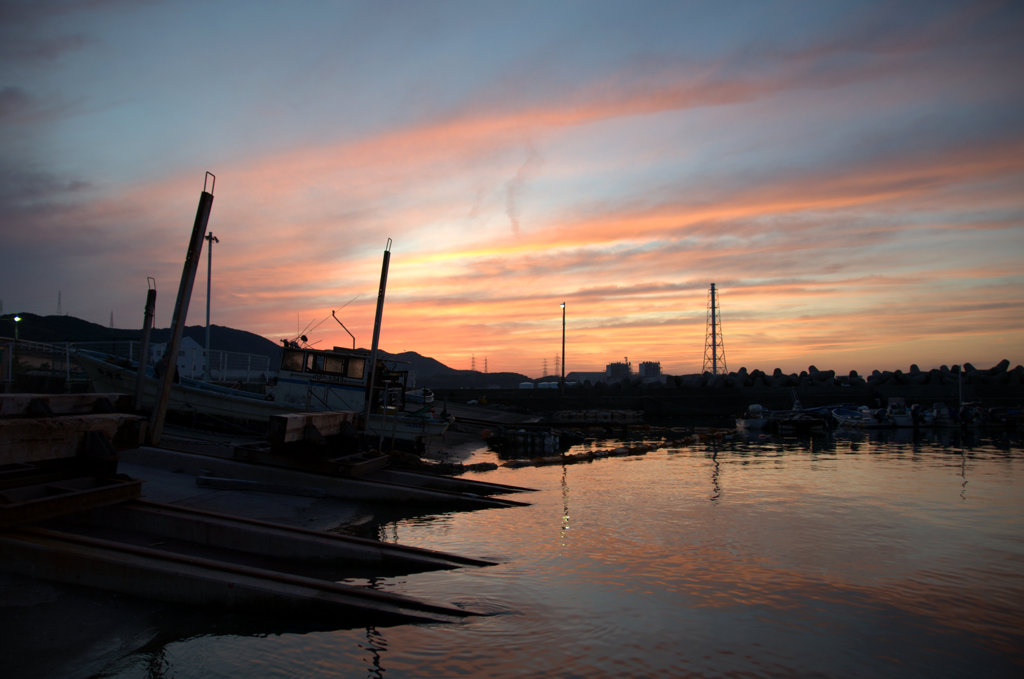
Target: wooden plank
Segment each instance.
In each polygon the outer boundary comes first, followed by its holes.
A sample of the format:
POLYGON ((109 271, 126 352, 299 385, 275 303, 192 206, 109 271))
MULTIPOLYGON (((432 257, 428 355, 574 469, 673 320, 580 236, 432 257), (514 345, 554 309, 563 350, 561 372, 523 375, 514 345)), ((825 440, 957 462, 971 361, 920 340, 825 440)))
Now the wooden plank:
POLYGON ((0 527, 7 527, 41 520, 137 498, 141 495, 141 482, 124 476, 111 478, 85 477, 55 480, 45 483, 8 489, 0 492, 0 527))
POLYGON ((278 561, 330 564, 336 565, 336 579, 351 573, 352 564, 371 564, 392 572, 414 572, 463 566, 490 566, 496 562, 426 549, 321 531, 315 531, 148 501, 138 500, 95 509, 75 517, 74 530, 78 532, 99 528, 105 536, 123 532, 148 535, 147 544, 170 541, 199 546, 203 552, 209 554, 209 550, 227 550, 234 555, 224 557, 236 562, 250 561, 252 556, 273 558, 278 561))
POLYGON ((480 614, 473 611, 331 581, 164 550, 158 546, 144 547, 122 542, 39 528, 0 532, 0 557, 6 569, 34 577, 100 588, 146 598, 207 607, 218 606, 264 615, 289 614, 311 619, 374 624, 397 624, 415 622, 454 622, 480 614))
POLYGON ((95 432, 104 436, 116 451, 141 445, 145 430, 145 420, 139 416, 120 414, 98 414, 0 420, 0 464, 15 464, 73 457, 81 453, 87 434, 95 432))
POLYGON ((336 435, 342 432, 347 424, 354 423, 360 414, 354 411, 325 411, 320 412, 283 414, 270 416, 268 438, 274 443, 289 443, 336 435))
POLYGON ((116 393, 47 394, 12 393, 14 394, 0 394, 0 418, 34 416, 103 413, 119 412, 128 413, 132 412, 132 399, 129 395, 116 393))

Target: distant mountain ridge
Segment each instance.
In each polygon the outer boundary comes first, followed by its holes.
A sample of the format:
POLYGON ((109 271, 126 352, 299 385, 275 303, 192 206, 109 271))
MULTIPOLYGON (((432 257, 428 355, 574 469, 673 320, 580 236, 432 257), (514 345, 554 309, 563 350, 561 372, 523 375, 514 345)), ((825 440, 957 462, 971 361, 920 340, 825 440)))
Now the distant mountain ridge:
MULTIPOLYGON (((19 328, 20 339, 51 343, 75 342, 134 341, 141 340, 142 329, 126 329, 110 328, 71 316, 39 316, 24 312, 19 328)), ((254 333, 210 324, 211 349, 265 355, 279 363, 282 346, 254 333)), ((183 334, 201 345, 205 344, 205 326, 185 326, 183 334)), ((153 328, 151 338, 152 343, 164 343, 170 340, 170 328, 153 328)))
MULTIPOLYGON (((18 329, 20 339, 46 343, 85 342, 136 341, 141 339, 142 329, 126 329, 110 328, 68 315, 39 316, 31 313, 22 313, 18 329)), ((482 374, 475 371, 455 370, 436 360, 413 351, 408 351, 397 354, 381 351, 383 357, 407 363, 421 385, 444 387, 473 386, 486 383, 500 386, 513 387, 529 378, 513 373, 482 374)), ((283 348, 280 342, 275 342, 254 333, 223 326, 210 324, 210 341, 212 350, 228 351, 269 356, 273 366, 279 365, 283 348)), ((206 326, 185 326, 183 335, 205 346, 206 326)), ((170 328, 153 328, 151 342, 162 343, 170 340, 170 328)), ((4 315, 1 319, 8 322, 14 315, 4 315)), ((0 331, 6 335, 7 327, 0 331)))

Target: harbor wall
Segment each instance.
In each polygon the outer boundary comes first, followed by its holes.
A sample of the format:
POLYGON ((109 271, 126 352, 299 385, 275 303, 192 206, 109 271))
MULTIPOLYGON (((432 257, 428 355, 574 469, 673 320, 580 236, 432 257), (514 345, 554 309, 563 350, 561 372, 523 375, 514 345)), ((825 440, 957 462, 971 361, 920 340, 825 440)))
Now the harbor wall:
POLYGON ((865 377, 855 374, 837 376, 834 371, 820 371, 812 367, 798 374, 784 374, 779 369, 770 374, 757 370, 717 375, 705 374, 670 377, 664 385, 626 382, 611 384, 586 384, 560 390, 518 390, 435 389, 436 400, 458 402, 473 400, 541 415, 568 409, 619 409, 642 410, 648 422, 666 421, 700 424, 726 424, 754 403, 776 410, 793 408, 796 400, 804 407, 845 404, 883 406, 894 396, 924 406, 940 403, 954 406, 961 402, 976 401, 991 407, 1021 408, 1024 404, 1024 366, 1010 369, 1007 360, 992 368, 978 369, 966 363, 960 375, 958 369, 946 367, 925 371, 913 367, 908 371, 876 371, 865 377))

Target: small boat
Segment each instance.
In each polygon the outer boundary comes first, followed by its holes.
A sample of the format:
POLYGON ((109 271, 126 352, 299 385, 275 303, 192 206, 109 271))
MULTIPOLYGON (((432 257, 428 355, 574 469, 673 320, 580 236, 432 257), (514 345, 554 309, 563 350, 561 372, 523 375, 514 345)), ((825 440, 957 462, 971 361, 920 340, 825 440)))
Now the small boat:
POLYGON ((839 406, 831 410, 832 417, 838 427, 864 429, 889 428, 895 426, 887 417, 884 409, 873 409, 866 406, 853 407, 849 406, 839 406))
POLYGON ((776 411, 770 414, 766 428, 781 435, 805 435, 826 433, 829 429, 829 421, 825 412, 818 409, 795 409, 787 411, 776 411))
POLYGON ((793 397, 793 408, 789 410, 773 411, 768 415, 764 427, 767 431, 783 435, 800 435, 821 434, 829 431, 831 423, 831 414, 828 408, 820 407, 804 408, 794 390, 793 397))
POLYGON ((914 427, 917 423, 917 414, 914 409, 908 407, 905 401, 902 397, 890 397, 884 415, 886 419, 893 427, 914 427))
POLYGON ((407 403, 415 403, 428 404, 433 403, 435 398, 433 392, 427 388, 421 388, 405 392, 405 399, 407 403))
POLYGON ((736 418, 735 422, 737 430, 752 431, 759 431, 764 429, 769 420, 767 411, 759 404, 750 404, 742 417, 736 418))

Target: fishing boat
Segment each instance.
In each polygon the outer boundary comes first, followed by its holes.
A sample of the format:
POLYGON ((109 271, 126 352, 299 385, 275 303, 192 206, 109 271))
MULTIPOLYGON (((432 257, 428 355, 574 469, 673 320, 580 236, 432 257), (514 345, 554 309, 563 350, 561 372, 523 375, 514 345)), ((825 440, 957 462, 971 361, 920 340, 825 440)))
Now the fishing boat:
MULTIPOLYGON (((167 410, 187 415, 195 415, 256 428, 265 428, 270 416, 297 412, 346 411, 353 413, 353 422, 365 434, 381 438, 410 442, 420 447, 447 430, 452 418, 435 415, 432 404, 407 406, 404 397, 409 374, 396 362, 378 358, 373 374, 369 369, 370 351, 336 347, 330 350, 315 349, 291 343, 284 349, 278 374, 259 393, 184 377, 176 378, 170 393, 167 410)), ((96 392, 135 394, 138 362, 84 349, 76 349, 73 355, 92 381, 96 392)), ((153 403, 161 386, 154 366, 146 366, 146 376, 142 383, 142 404, 153 403)))
MULTIPOLYGON (((355 336, 351 350, 337 346, 329 350, 315 349, 306 344, 308 338, 301 334, 295 340, 283 340, 284 347, 279 371, 260 392, 256 393, 183 377, 177 368, 176 358, 188 300, 184 292, 192 286, 184 272, 175 313, 175 331, 162 360, 151 366, 114 358, 86 350, 76 350, 75 356, 92 381, 95 390, 135 394, 137 408, 153 403, 157 430, 162 426, 163 412, 168 411, 204 416, 227 421, 238 421, 261 428, 268 427, 270 417, 277 414, 326 411, 346 413, 360 433, 386 441, 408 441, 423 449, 429 439, 443 434, 451 423, 451 417, 435 417, 431 403, 423 403, 411 410, 405 408, 409 373, 394 362, 379 357, 378 348, 390 255, 391 241, 389 237, 383 258, 371 349, 355 349, 355 336), (174 371, 172 383, 169 371, 174 371)), ((156 292, 151 288, 147 303, 143 347, 148 346, 148 329, 156 292)), ((332 310, 332 316, 351 337, 350 332, 332 310)), ((201 244, 202 238, 193 230, 193 243, 201 244)))
POLYGON ((364 350, 335 347, 330 350, 320 350, 293 344, 284 348, 276 383, 266 389, 269 400, 292 411, 343 411, 368 412, 365 423, 366 433, 380 437, 419 442, 443 434, 451 422, 449 416, 436 416, 432 397, 429 403, 416 403, 406 397, 409 392, 409 373, 396 361, 377 359, 374 372, 368 369, 373 354, 364 350))

